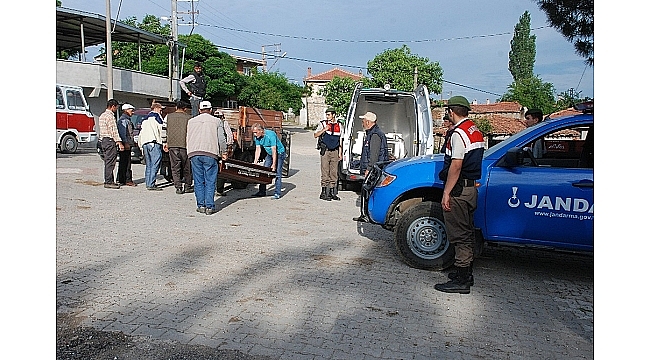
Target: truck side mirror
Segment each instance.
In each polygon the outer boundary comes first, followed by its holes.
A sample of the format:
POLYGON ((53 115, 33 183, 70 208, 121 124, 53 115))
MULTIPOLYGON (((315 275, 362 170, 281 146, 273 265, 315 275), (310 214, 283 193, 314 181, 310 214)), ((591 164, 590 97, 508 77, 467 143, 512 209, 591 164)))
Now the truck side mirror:
POLYGON ((509 167, 514 167, 518 166, 523 165, 524 159, 524 154, 522 149, 514 147, 507 151, 504 157, 499 161, 498 166, 509 167))

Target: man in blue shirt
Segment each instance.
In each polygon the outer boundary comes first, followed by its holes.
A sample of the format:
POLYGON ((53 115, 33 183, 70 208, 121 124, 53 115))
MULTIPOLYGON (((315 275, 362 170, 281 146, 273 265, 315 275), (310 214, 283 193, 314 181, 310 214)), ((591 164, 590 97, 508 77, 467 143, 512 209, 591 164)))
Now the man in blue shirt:
MULTIPOLYGON (((285 149, 274 130, 265 130, 261 124, 257 123, 252 126, 252 130, 256 147, 254 161, 255 163, 259 158, 261 153, 261 149, 263 146, 267 154, 263 166, 272 168, 270 169, 276 172, 274 199, 279 199, 281 195, 282 179, 282 171, 283 165, 286 155, 285 149)), ((254 197, 262 197, 266 196, 266 184, 260 184, 258 192, 252 195, 254 197)))

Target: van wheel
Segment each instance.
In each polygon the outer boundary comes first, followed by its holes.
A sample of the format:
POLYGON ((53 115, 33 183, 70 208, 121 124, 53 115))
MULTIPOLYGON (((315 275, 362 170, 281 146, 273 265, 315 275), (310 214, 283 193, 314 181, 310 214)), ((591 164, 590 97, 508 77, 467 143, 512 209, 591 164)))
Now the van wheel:
POLYGON ((60 146, 60 151, 63 153, 75 153, 78 147, 78 143, 76 139, 73 135, 67 134, 68 135, 64 135, 61 141, 60 146))
POLYGON ((452 265, 454 260, 454 248, 448 242, 441 204, 435 202, 423 202, 409 208, 397 222, 394 241, 399 255, 406 264, 414 268, 430 270, 442 270, 452 265))

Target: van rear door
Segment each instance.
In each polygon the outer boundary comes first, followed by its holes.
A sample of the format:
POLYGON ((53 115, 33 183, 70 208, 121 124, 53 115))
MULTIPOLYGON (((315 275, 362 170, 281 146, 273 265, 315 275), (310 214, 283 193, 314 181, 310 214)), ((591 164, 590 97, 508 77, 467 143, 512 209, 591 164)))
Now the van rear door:
POLYGON ((416 102, 418 111, 418 123, 417 127, 418 133, 418 155, 433 154, 434 150, 434 141, 432 127, 433 129, 433 121, 431 113, 429 94, 427 87, 424 85, 418 85, 415 91, 416 102))
POLYGON ((356 84, 347 113, 345 125, 345 132, 343 135, 343 150, 342 171, 344 174, 348 174, 349 165, 352 160, 352 154, 351 149, 353 141, 354 134, 353 133, 355 118, 354 120, 354 115, 360 92, 364 85, 360 82, 356 84))

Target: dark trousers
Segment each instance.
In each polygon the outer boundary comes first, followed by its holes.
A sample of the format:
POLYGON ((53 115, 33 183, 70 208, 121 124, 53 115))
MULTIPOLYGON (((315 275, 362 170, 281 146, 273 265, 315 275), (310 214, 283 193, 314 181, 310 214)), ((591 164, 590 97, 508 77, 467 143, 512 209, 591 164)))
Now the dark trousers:
POLYGON ((173 147, 169 149, 169 157, 171 168, 171 172, 173 181, 175 188, 182 188, 183 183, 187 186, 192 186, 192 175, 191 164, 190 160, 187 155, 187 148, 173 147))
POLYGON ((447 212, 443 212, 444 219, 447 230, 448 241, 455 246, 455 266, 460 267, 469 267, 473 259, 475 241, 475 237, 473 215, 477 207, 477 189, 474 187, 463 187, 462 194, 456 197, 452 196, 450 200, 451 211, 447 212))
POLYGON ((104 183, 107 184, 114 183, 114 171, 117 159, 118 152, 116 143, 113 139, 108 137, 104 137, 101 141, 102 151, 103 149, 105 167, 104 168, 104 183))
POLYGON ((117 176, 117 181, 120 185, 124 185, 128 182, 132 182, 131 157, 131 150, 129 149, 123 151, 119 151, 119 158, 117 176))

